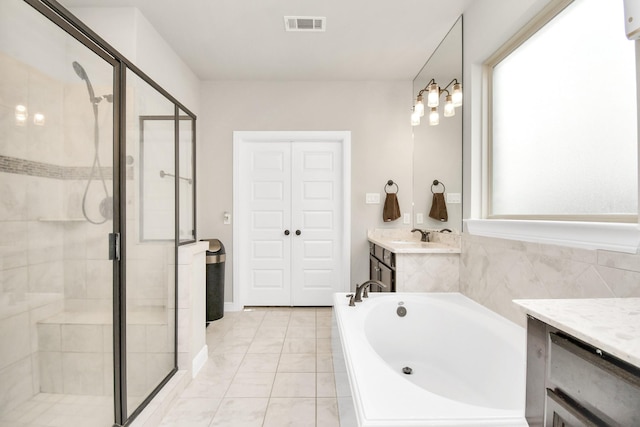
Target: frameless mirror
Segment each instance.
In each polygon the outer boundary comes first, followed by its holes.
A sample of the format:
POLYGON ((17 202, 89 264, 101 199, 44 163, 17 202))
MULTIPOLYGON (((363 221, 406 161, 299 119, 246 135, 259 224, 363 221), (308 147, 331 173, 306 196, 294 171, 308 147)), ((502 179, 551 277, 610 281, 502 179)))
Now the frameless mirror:
MULTIPOLYGON (((426 88, 433 79, 443 90, 439 96, 439 105, 435 108, 439 116, 438 125, 430 125, 431 108, 427 104, 427 91, 423 91, 425 111, 420 124, 413 127, 414 150, 413 155, 413 225, 417 228, 447 228, 460 231, 462 226, 462 106, 456 107, 452 117, 445 117, 445 104, 447 94, 452 94, 453 84, 446 86, 455 79, 462 84, 462 18, 460 16, 413 81, 413 94, 414 102, 420 90, 426 88), (444 196, 447 221, 429 217, 434 199, 434 193, 445 192, 444 196)), ((439 208, 439 213, 443 213, 443 209, 439 208)))

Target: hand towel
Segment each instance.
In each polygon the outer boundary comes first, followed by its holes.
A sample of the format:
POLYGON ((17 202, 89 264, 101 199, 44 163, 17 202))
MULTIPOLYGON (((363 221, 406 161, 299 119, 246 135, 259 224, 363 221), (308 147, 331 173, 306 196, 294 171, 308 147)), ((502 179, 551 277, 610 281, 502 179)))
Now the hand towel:
POLYGON ((444 193, 434 193, 433 195, 432 206, 429 215, 429 217, 433 218, 442 222, 448 221, 448 216, 445 199, 444 197, 444 193))
POLYGON ((383 212, 383 218, 384 222, 389 222, 398 219, 401 215, 396 193, 387 193, 384 205, 383 212))

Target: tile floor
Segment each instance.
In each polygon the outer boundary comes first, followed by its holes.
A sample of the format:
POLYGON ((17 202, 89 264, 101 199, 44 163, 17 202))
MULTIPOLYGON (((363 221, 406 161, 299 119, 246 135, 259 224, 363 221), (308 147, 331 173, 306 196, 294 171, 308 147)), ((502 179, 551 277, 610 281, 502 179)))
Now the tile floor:
POLYGON ((211 323, 207 329, 207 342, 209 349, 209 359, 198 375, 184 391, 164 418, 161 426, 200 427, 289 427, 339 427, 339 421, 331 351, 331 308, 256 308, 238 312, 226 313, 222 319, 211 323))

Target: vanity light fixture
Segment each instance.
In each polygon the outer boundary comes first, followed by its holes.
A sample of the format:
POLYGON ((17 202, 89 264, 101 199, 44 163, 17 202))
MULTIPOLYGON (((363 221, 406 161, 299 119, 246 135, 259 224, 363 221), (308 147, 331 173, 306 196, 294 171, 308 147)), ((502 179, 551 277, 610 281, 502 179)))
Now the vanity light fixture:
POLYGON ((427 85, 418 94, 412 111, 411 122, 414 127, 420 124, 420 117, 424 116, 424 110, 423 93, 427 91, 427 106, 430 107, 429 124, 433 126, 439 124, 439 113, 437 109, 440 103, 440 96, 445 93, 445 99, 443 115, 446 117, 451 117, 455 116, 455 108, 462 105, 462 85, 455 78, 442 90, 435 80, 431 79, 427 85), (451 93, 449 90, 451 87, 451 93))
POLYGON ((429 116, 429 125, 434 126, 439 124, 439 113, 437 107, 432 107, 429 116))
MULTIPOLYGON (((420 120, 421 118, 420 114, 417 109, 417 107, 414 107, 411 116, 411 124, 412 126, 416 126, 420 124, 420 120)), ((424 105, 422 109, 422 114, 424 114, 424 105)))
POLYGON ((416 102, 414 108, 414 113, 418 115, 418 117, 423 117, 424 115, 424 106, 423 97, 420 93, 417 97, 416 102))

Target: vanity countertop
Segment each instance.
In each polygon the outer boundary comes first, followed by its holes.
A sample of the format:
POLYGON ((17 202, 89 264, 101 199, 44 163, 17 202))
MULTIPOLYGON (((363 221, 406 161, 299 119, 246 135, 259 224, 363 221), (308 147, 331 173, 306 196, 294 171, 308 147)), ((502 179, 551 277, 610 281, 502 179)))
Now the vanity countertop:
POLYGON ((640 298, 596 298, 594 299, 544 299, 514 300, 527 314, 596 347, 640 368, 640 298))
POLYGON ((456 232, 448 232, 442 233, 435 230, 426 229, 430 234, 430 242, 420 242, 420 233, 416 232, 411 232, 409 228, 399 229, 376 229, 368 230, 367 236, 369 241, 390 251, 397 254, 432 254, 436 253, 451 254, 461 253, 460 235, 456 232))
POLYGON ((396 254, 412 254, 421 253, 425 254, 436 253, 460 253, 460 247, 453 246, 449 244, 441 242, 421 242, 419 239, 415 240, 406 240, 395 238, 388 238, 369 235, 368 240, 373 243, 382 247, 396 254))

